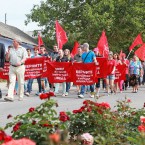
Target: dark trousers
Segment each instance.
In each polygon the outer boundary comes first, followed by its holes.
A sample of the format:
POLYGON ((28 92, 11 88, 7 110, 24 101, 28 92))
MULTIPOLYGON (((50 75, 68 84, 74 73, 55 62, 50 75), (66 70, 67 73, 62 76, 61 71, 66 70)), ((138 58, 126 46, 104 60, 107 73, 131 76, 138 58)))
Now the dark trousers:
POLYGON ((66 85, 66 92, 69 92, 70 88, 70 82, 67 82, 66 85))

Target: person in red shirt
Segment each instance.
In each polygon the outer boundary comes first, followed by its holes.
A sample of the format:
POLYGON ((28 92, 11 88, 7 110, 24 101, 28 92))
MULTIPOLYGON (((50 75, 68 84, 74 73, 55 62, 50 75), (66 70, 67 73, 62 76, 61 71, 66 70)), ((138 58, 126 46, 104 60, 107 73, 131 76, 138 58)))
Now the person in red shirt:
MULTIPOLYGON (((126 59, 126 54, 124 53, 122 53, 121 57, 120 55, 121 59, 120 57, 121 63, 126 65, 126 79, 127 80, 123 81, 122 86, 124 83, 124 86, 123 87, 126 91, 128 86, 129 80, 129 61, 130 60, 126 59), (125 87, 126 88, 124 88, 124 87, 125 87)), ((121 85, 121 84, 120 83, 120 85, 121 85)))
MULTIPOLYGON (((120 90, 120 92, 122 92, 122 88, 120 88, 120 86, 119 82, 120 83, 118 79, 115 79, 114 82, 114 91, 115 95, 118 89, 119 86, 120 90)), ((121 61, 118 53, 114 53, 113 57, 116 63, 116 66, 122 63, 121 62, 121 61)))
POLYGON ((114 85, 115 75, 116 63, 114 59, 113 58, 113 53, 111 52, 109 52, 108 61, 108 70, 109 68, 110 72, 108 72, 108 75, 106 79, 106 87, 108 95, 109 97, 109 87, 110 85, 111 93, 113 93, 114 85))

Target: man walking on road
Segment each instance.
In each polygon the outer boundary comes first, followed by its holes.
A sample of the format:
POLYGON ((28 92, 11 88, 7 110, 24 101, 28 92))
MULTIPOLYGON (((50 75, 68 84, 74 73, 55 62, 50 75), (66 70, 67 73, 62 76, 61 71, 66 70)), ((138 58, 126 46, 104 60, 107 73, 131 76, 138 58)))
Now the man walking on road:
MULTIPOLYGON (((3 43, 0 43, 0 72, 3 71, 5 60, 5 47, 3 43)), ((2 94, 1 89, 0 87, 0 98, 2 98, 2 94)))
POLYGON ((17 77, 19 89, 18 93, 19 95, 19 100, 21 101, 23 100, 24 90, 24 79, 25 67, 24 63, 25 63, 27 57, 27 53, 26 49, 21 46, 20 45, 20 41, 16 39, 14 39, 13 42, 13 48, 11 48, 9 52, 6 53, 6 60, 9 61, 10 65, 9 72, 9 80, 10 82, 8 92, 8 96, 4 98, 4 100, 13 102, 14 101, 14 97, 13 95, 16 79, 17 77))
MULTIPOLYGON (((84 52, 81 57, 82 58, 82 62, 85 63, 91 63, 94 62, 97 66, 97 62, 96 57, 93 51, 89 50, 89 44, 88 43, 84 43, 83 46, 83 50, 84 52)), ((85 85, 82 85, 81 88, 80 95, 78 95, 78 98, 84 98, 85 89, 85 85)), ((90 97, 93 98, 94 98, 94 85, 90 85, 90 89, 91 93, 90 97)))
POLYGON ((3 43, 0 43, 0 71, 3 71, 5 60, 5 47, 3 43))

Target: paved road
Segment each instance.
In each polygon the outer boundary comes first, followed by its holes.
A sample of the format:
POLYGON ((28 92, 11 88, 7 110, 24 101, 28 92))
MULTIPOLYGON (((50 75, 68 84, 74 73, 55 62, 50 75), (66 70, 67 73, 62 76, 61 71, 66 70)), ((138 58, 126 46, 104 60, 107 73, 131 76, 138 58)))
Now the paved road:
MULTIPOLYGON (((38 98, 40 97, 34 95, 37 91, 37 85, 35 82, 33 85, 33 92, 30 97, 27 97, 25 96, 23 101, 18 101, 18 97, 16 95, 15 97, 15 101, 13 102, 5 102, 4 99, 3 99, 7 92, 7 90, 6 83, 0 83, 0 87, 2 90, 3 94, 3 98, 1 99, 0 100, 0 127, 4 127, 6 123, 7 123, 12 120, 11 119, 9 120, 7 119, 7 115, 11 114, 13 116, 24 113, 28 111, 30 107, 35 107, 42 103, 43 101, 38 98)), ((138 93, 131 93, 131 88, 130 88, 126 91, 122 93, 117 93, 116 95, 112 95, 108 97, 106 93, 105 94, 103 90, 101 90, 101 93, 100 93, 102 97, 97 101, 101 102, 107 102, 111 105, 112 109, 114 105, 115 106, 117 100, 125 99, 123 98, 126 97, 132 100, 131 106, 134 107, 138 108, 142 108, 145 101, 145 86, 141 86, 138 93)), ((76 88, 74 87, 72 87, 70 91, 69 96, 66 97, 58 96, 54 98, 58 102, 59 106, 58 108, 57 106, 57 111, 71 111, 74 109, 78 109, 82 104, 83 100, 88 99, 93 100, 95 99, 90 98, 88 94, 86 94, 84 99, 78 99, 77 96, 76 88)))

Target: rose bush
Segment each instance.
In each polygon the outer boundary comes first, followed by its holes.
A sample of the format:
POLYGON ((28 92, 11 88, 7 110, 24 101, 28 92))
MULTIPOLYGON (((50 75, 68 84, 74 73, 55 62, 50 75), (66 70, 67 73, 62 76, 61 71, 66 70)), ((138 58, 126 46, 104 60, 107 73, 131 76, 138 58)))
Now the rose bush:
MULTIPOLYGON (((112 145, 123 144, 132 145, 137 144, 142 145, 145 141, 145 118, 144 116, 145 112, 144 108, 140 109, 130 108, 131 99, 126 98, 121 101, 117 101, 117 105, 112 109, 108 103, 104 102, 101 103, 88 100, 84 101, 81 107, 71 112, 66 112, 62 111, 58 115, 54 108, 59 106, 54 100, 50 99, 50 96, 53 96, 53 94, 44 94, 39 97, 42 99, 46 99, 46 101, 39 106, 35 108, 31 107, 26 114, 19 115, 14 117, 14 121, 6 125, 5 129, 12 128, 12 136, 14 139, 18 139, 26 137, 36 142, 37 145, 56 145, 60 144, 67 145, 77 145, 81 144, 92 145, 107 145, 105 144, 112 145)), ((10 114, 9 117, 13 117, 10 114)))

